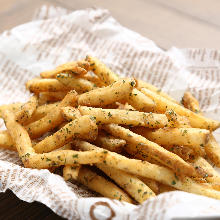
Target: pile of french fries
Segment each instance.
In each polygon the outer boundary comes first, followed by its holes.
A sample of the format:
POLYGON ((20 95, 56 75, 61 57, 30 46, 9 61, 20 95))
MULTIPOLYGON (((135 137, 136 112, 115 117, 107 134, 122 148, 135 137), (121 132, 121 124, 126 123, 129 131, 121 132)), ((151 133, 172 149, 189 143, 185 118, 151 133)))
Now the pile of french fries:
POLYGON ((168 95, 152 85, 137 79, 129 78, 121 78, 95 57, 87 56, 84 60, 66 63, 51 71, 42 72, 39 78, 29 80, 26 84, 27 89, 34 94, 27 103, 17 103, 0 106, 0 117, 4 119, 7 130, 0 132, 0 148, 16 151, 26 168, 48 169, 52 172, 58 167, 63 168, 63 176, 65 180, 76 181, 99 193, 104 196, 114 199, 131 203, 140 203, 161 193, 175 190, 179 190, 211 197, 220 200, 220 175, 214 170, 214 166, 220 167, 220 147, 211 133, 220 126, 220 122, 204 117, 200 111, 198 102, 189 92, 185 93, 181 104, 176 101, 168 95))

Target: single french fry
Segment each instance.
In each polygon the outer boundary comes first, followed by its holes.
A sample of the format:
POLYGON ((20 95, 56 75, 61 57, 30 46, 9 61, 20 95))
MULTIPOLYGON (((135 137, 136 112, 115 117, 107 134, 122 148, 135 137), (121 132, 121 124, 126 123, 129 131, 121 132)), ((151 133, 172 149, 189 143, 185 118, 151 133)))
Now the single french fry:
POLYGON ((167 94, 161 91, 162 90, 156 87, 151 84, 148 83, 141 80, 136 80, 137 85, 137 89, 140 90, 143 88, 145 88, 151 90, 151 91, 156 93, 165 98, 175 103, 177 103, 177 101, 173 98, 167 94))
POLYGON ((90 115, 94 117, 98 123, 106 124, 113 123, 126 125, 137 126, 142 126, 150 128, 159 128, 167 126, 168 122, 167 118, 164 114, 146 113, 137 111, 133 111, 118 109, 109 109, 95 108, 83 106, 79 106, 78 108, 81 114, 84 115, 90 115))
POLYGON ((4 110, 8 110, 13 112, 17 112, 17 111, 21 110, 21 108, 24 103, 22 103, 18 102, 18 103, 9 104, 3 105, 0 106, 0 118, 2 118, 2 113, 4 110))
POLYGON ((26 83, 26 87, 29 91, 34 93, 47 92, 53 92, 68 91, 72 89, 68 87, 63 84, 56 79, 41 79, 35 78, 30 80, 26 83))
POLYGON ((138 178, 144 182, 155 194, 158 194, 159 192, 159 183, 156 181, 155 180, 144 177, 139 176, 138 178))
POLYGON ((209 159, 218 167, 220 167, 220 146, 215 139, 215 138, 212 133, 210 136, 209 142, 205 145, 205 151, 209 159))
POLYGON ((69 92, 59 104, 59 105, 54 107, 52 112, 51 110, 49 113, 39 120, 29 124, 26 126, 25 127, 32 139, 42 136, 45 133, 49 131, 57 126, 62 123, 64 119, 61 112, 61 108, 69 105, 72 106, 73 106, 76 104, 77 100, 77 93, 73 90, 69 92))
POLYGON ((198 114, 198 113, 201 114, 201 113, 198 100, 189 92, 185 92, 183 97, 182 99, 182 103, 184 106, 186 108, 198 114))
POLYGON ((143 128, 138 127, 131 129, 135 132, 160 145, 164 145, 168 146, 175 145, 182 145, 191 147, 195 152, 196 154, 200 155, 204 155, 204 147, 208 141, 210 133, 209 130, 204 129, 192 128, 162 128, 154 130, 143 128))
POLYGON ((79 175, 79 170, 80 172, 81 165, 66 165, 65 167, 64 165, 63 172, 63 176, 66 181, 73 180, 77 180, 77 179, 79 175))
POLYGON ((155 111, 159 112, 160 113, 164 113, 167 109, 171 109, 180 115, 185 116, 189 119, 191 126, 197 128, 201 128, 209 130, 214 130, 220 127, 220 122, 207 118, 206 118, 201 115, 195 113, 173 102, 168 100, 157 94, 152 92, 151 91, 144 88, 140 90, 147 96, 151 98, 155 103, 155 111))
MULTIPOLYGON (((148 140, 142 136, 137 134, 133 132, 128 129, 122 127, 115 124, 109 124, 103 126, 103 129, 114 136, 126 140, 126 142, 133 144, 134 150, 137 152, 143 152, 143 154, 148 155, 148 156, 153 158, 168 167, 174 170, 178 175, 182 172, 182 175, 192 176, 196 176, 198 175, 193 167, 187 163, 181 158, 173 153, 170 152, 163 148, 157 144, 148 140)), ((125 150, 127 149, 126 147, 125 150)))
POLYGON ((7 130, 3 130, 5 131, 0 131, 0 147, 1 149, 5 149, 14 151, 18 151, 17 150, 13 141, 10 135, 7 130))
MULTIPOLYGON (((86 186, 90 189, 101 194, 102 195, 112 199, 116 199, 120 201, 125 201, 131 203, 132 203, 132 200, 131 199, 126 193, 113 183, 107 180, 103 177, 97 174, 93 171, 87 167, 82 166, 79 171, 77 181, 86 186)), ((72 174, 72 170, 68 170, 70 174, 72 174)), ((67 175, 67 172, 66 174, 64 169, 64 175, 67 175)))
POLYGON ((47 137, 35 145, 34 148, 37 153, 42 153, 49 152, 58 148, 64 145, 69 142, 70 139, 77 138, 81 138, 89 140, 94 140, 96 137, 98 133, 98 129, 95 121, 89 118, 91 117, 87 116, 83 116, 67 124, 55 133, 47 137))
POLYGON ((32 147, 31 139, 30 138, 27 132, 24 127, 17 122, 16 121, 15 115, 14 113, 7 110, 6 110, 2 112, 2 116, 5 122, 5 124, 7 128, 12 140, 15 145, 19 155, 24 165, 26 163, 27 159, 31 154, 35 154, 34 150, 32 147))
POLYGON ((28 102, 21 106, 21 110, 17 112, 16 113, 15 117, 18 122, 22 124, 23 124, 31 118, 33 114, 36 109, 38 104, 38 100, 36 96, 32 96, 28 102))
POLYGON ((105 84, 107 86, 113 83, 118 80, 119 77, 113 72, 103 63, 96 58, 95 57, 87 56, 86 59, 90 64, 90 68, 105 84))
POLYGON ((153 111, 155 105, 153 101, 148 97, 138 90, 139 89, 134 88, 130 94, 129 95, 128 103, 136 109, 140 111, 148 112, 153 111))
POLYGON ((90 151, 82 152, 71 150, 58 150, 60 151, 55 151, 47 153, 39 154, 31 154, 27 156, 26 155, 25 167, 32 168, 40 169, 44 169, 52 167, 57 167, 63 165, 69 165, 88 164, 99 163, 103 161, 104 160, 107 153, 108 152, 100 151, 90 151))
POLYGON ((86 74, 89 68, 89 63, 85 61, 77 61, 73 62, 69 62, 61 65, 56 68, 56 69, 48 71, 42 72, 40 74, 41 77, 44 78, 55 78, 57 74, 67 72, 72 74, 75 75, 81 76, 86 74))
POLYGON ((133 175, 125 172, 108 166, 102 163, 103 164, 96 164, 97 167, 101 170, 108 176, 113 180, 123 189, 133 198, 138 202, 141 203, 148 199, 156 196, 154 192, 143 182, 140 179, 133 175))
POLYGON ((75 90, 79 93, 83 93, 97 88, 97 86, 93 83, 85 79, 77 77, 72 76, 72 74, 64 73, 59 73, 61 74, 57 74, 56 79, 68 88, 74 89, 75 90))
POLYGON ((64 118, 68 121, 71 121, 81 117, 80 111, 77 109, 73 107, 69 106, 61 108, 62 114, 64 118))
MULTIPOLYGON (((108 152, 103 163, 111 167, 125 171, 135 175, 146 177, 152 179, 180 190, 188 192, 206 196, 217 199, 220 199, 220 192, 197 183, 189 177, 184 177, 179 179, 174 172, 167 168, 163 167, 143 161, 135 159, 130 159, 123 156, 114 152, 108 152)), ((103 149, 95 146, 84 141, 75 141, 74 139, 73 143, 74 145, 84 151, 91 150, 98 150, 103 151, 103 149)))
POLYGON ((95 89, 80 95, 79 94, 78 104, 80 105, 93 106, 103 106, 114 103, 115 102, 123 100, 127 100, 130 93, 135 85, 135 81, 132 79, 121 79, 106 87, 95 89))
POLYGON ((97 146, 101 147, 110 151, 117 152, 121 152, 123 147, 126 143, 126 141, 125 140, 116 138, 103 132, 98 131, 100 132, 99 133, 95 141, 94 142, 97 146))

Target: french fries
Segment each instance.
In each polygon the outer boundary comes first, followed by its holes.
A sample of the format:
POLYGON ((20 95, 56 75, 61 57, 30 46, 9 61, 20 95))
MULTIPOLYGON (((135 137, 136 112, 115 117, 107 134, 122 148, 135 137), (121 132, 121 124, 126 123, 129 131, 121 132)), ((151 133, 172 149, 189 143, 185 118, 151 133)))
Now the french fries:
POLYGON ((2 105, 0 107, 0 118, 2 118, 2 113, 4 110, 8 110, 13 112, 17 112, 17 111, 21 110, 21 108, 24 103, 12 103, 14 104, 10 104, 2 105))
POLYGON ((75 105, 77 100, 77 93, 73 90, 66 95, 59 105, 54 107, 53 111, 50 111, 49 113, 39 120, 32 123, 26 126, 25 127, 31 137, 32 138, 36 138, 41 136, 45 133, 51 130, 64 121, 62 120, 64 120, 62 115, 61 108, 70 105, 75 105))
POLYGON ((119 77, 114 73, 103 63, 96 58, 95 57, 87 56, 86 59, 90 64, 90 69, 100 78, 103 83, 107 86, 117 81, 119 77))
POLYGON ((27 155, 26 153, 25 160, 25 167, 40 169, 44 169, 52 167, 56 167, 64 165, 72 165, 89 164, 98 163, 102 162, 105 158, 106 154, 104 151, 90 151, 82 152, 70 150, 58 150, 60 151, 55 151, 47 153, 39 154, 33 154, 27 155))
POLYGON ((180 115, 185 116, 188 118, 192 127, 210 130, 214 131, 215 130, 220 127, 220 122, 210 119, 206 118, 203 116, 195 113, 173 102, 168 100, 161 96, 151 91, 144 88, 142 88, 141 91, 142 92, 147 96, 151 98, 155 103, 156 105, 154 110, 160 113, 164 113, 167 109, 171 109, 180 115))
POLYGON ((104 125, 103 128, 105 130, 114 136, 124 139, 129 143, 133 144, 134 151, 137 152, 141 152, 149 157, 151 157, 168 167, 172 169, 178 174, 180 174, 180 172, 184 173, 186 175, 193 176, 197 176, 197 175, 193 167, 188 164, 178 156, 166 150, 160 146, 155 143, 148 140, 142 136, 137 134, 133 132, 128 129, 122 127, 115 124, 107 124, 109 125, 104 125))
POLYGON ((133 111, 118 109, 109 109, 95 108, 83 106, 79 106, 78 108, 81 114, 84 115, 89 115, 94 116, 98 123, 105 124, 113 123, 118 124, 134 126, 142 126, 150 128, 162 128, 167 126, 168 122, 167 118, 164 114, 146 113, 137 111, 133 111))
POLYGON ((63 127, 55 133, 52 135, 47 137, 43 140, 35 145, 34 148, 37 153, 43 153, 52 151, 64 145, 69 142, 70 139, 77 138, 81 138, 86 135, 87 140, 93 140, 97 137, 98 129, 96 123, 88 116, 84 116, 78 119, 77 119, 72 122, 70 122, 63 127))
POLYGON ((26 83, 26 87, 29 91, 37 94, 41 92, 53 92, 68 91, 72 89, 68 87, 67 87, 56 79, 40 79, 37 78, 30 80, 26 83))
POLYGON ((198 100, 194 97, 192 95, 190 92, 185 92, 183 97, 182 99, 182 103, 184 106, 186 108, 196 113, 200 113, 200 109, 198 100))
POLYGON ((104 164, 97 164, 96 166, 100 169, 107 175, 112 179, 122 188, 132 197, 137 201, 137 202, 142 203, 149 198, 155 197, 155 193, 143 182, 135 176, 131 174, 129 174, 123 171, 115 169, 104 164))
POLYGON ((63 176, 66 181, 74 180, 78 180, 77 179, 79 175, 79 170, 80 172, 81 165, 73 165, 75 166, 71 165, 73 166, 69 165, 65 165, 63 169, 63 176))
POLYGON ((33 113, 36 109, 38 104, 38 101, 36 96, 32 96, 28 102, 21 106, 21 110, 17 112, 16 111, 16 116, 15 116, 17 121, 18 121, 22 124, 29 119, 30 119, 33 113))
POLYGON ((114 103, 118 101, 125 100, 123 101, 127 100, 130 93, 135 85, 135 81, 132 79, 120 79, 114 83, 109 86, 104 87, 95 89, 80 95, 79 94, 78 103, 79 105, 94 106, 103 106, 114 103))
POLYGON ((68 121, 71 121, 81 117, 80 111, 77 109, 73 107, 69 106, 61 108, 62 114, 64 118, 68 121))
POLYGON ((63 64, 50 71, 42 72, 41 77, 30 80, 26 83, 26 88, 34 94, 27 103, 18 103, 0 106, 0 116, 4 119, 7 130, 0 132, 0 148, 17 152, 23 163, 24 167, 50 170, 51 172, 58 167, 63 166, 63 176, 65 180, 74 180, 103 195, 121 201, 142 203, 146 200, 164 192, 179 190, 206 196, 220 200, 220 176, 208 161, 211 160, 215 165, 220 167, 220 148, 212 133, 216 129, 220 126, 220 122, 205 117, 201 114, 198 101, 189 93, 185 93, 183 100, 184 107, 168 95, 152 85, 133 78, 121 78, 97 58, 88 56, 85 60, 75 61, 63 64))
MULTIPOLYGON (((82 184, 86 186, 90 189, 99 193, 104 196, 108 197, 112 199, 116 199, 120 201, 125 201, 131 203, 132 203, 132 201, 130 197, 118 187, 113 183, 107 180, 90 169, 86 167, 80 167, 78 174, 77 180, 82 184)), ((70 175, 71 177, 75 175, 75 170, 73 170, 70 168, 65 167, 65 169, 63 171, 64 178, 68 178, 70 175)))
POLYGON ((72 74, 64 73, 59 73, 61 74, 57 74, 56 79, 68 88, 74 89, 75 90, 79 93, 83 93, 97 88, 97 86, 93 83, 85 79, 77 77, 72 76, 72 74))
MULTIPOLYGON (((148 161, 144 161, 133 159, 129 159, 124 156, 118 154, 114 152, 108 152, 104 161, 103 162, 107 165, 111 167, 125 171, 125 172, 129 170, 129 173, 153 179, 161 183, 168 185, 177 189, 192 193, 206 196, 217 199, 220 199, 220 192, 216 190, 204 186, 196 182, 188 177, 181 178, 181 179, 177 177, 175 173, 170 170, 170 169, 153 164, 146 162, 148 161)), ((74 144, 82 150, 102 150, 102 149, 88 143, 84 141, 74 141, 74 144)))
POLYGON ((215 139, 215 138, 212 133, 210 136, 209 142, 205 145, 205 151, 209 159, 218 167, 220 167, 220 147, 216 140, 215 139))
POLYGON ((149 129, 141 128, 134 128, 133 131, 160 145, 167 145, 165 146, 178 145, 189 146, 194 150, 196 154, 205 156, 204 155, 204 147, 207 143, 209 138, 209 134, 210 134, 209 130, 194 128, 163 128, 157 129, 153 131, 149 129))
POLYGON ((140 90, 143 88, 145 88, 151 90, 151 91, 156 93, 165 98, 175 103, 177 103, 177 101, 167 94, 161 91, 162 90, 156 87, 151 84, 148 83, 141 80, 136 80, 137 85, 137 89, 140 90))
POLYGON ((17 151, 14 143, 10 135, 7 130, 3 131, 0 131, 0 148, 5 149, 11 150, 13 151, 17 151))
POLYGON ((89 69, 89 63, 85 61, 79 61, 75 62, 71 62, 63 64, 59 66, 54 70, 47 71, 39 73, 42 78, 56 78, 57 74, 62 73, 72 73, 70 74, 81 76, 86 74, 89 69))

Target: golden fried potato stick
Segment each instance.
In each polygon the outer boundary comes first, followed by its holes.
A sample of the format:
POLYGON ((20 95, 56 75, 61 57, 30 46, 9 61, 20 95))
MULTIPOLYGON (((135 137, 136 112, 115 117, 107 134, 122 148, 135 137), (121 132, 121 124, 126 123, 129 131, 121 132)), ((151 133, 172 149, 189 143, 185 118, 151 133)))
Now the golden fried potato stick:
POLYGON ((123 147, 126 143, 126 141, 125 140, 116 138, 110 135, 103 132, 99 131, 99 133, 95 141, 94 142, 97 146, 101 147, 110 151, 117 152, 121 152, 123 147))
POLYGON ((51 130, 63 122, 64 119, 62 115, 61 108, 69 105, 73 106, 76 104, 77 100, 77 93, 73 90, 69 92, 59 104, 59 105, 54 107, 52 112, 51 110, 49 113, 39 120, 29 124, 30 125, 25 126, 25 127, 32 139, 42 136, 45 133, 51 130))
POLYGON ((148 112, 153 111, 153 110, 155 106, 154 102, 148 97, 138 90, 139 89, 134 88, 130 94, 129 95, 128 103, 133 107, 138 110, 141 111, 143 111, 148 112))
POLYGON ((81 165, 65 165, 63 169, 63 176, 66 181, 74 180, 78 180, 77 179, 79 175, 79 173, 81 166, 81 165))
POLYGON ((43 79, 35 78, 30 80, 26 83, 26 87, 30 92, 37 93, 37 94, 41 92, 53 92, 68 91, 72 89, 68 87, 63 84, 56 79, 43 79))
POLYGON ((212 175, 207 177, 206 178, 206 179, 213 187, 214 188, 218 190, 220 190, 220 176, 218 172, 211 166, 212 165, 208 163, 208 161, 201 157, 197 157, 194 161, 193 163, 196 168, 197 166, 199 170, 200 167, 208 173, 212 175))
POLYGON ((17 102, 19 103, 8 104, 4 105, 0 105, 0 118, 2 118, 2 112, 7 109, 8 110, 13 112, 17 112, 17 111, 21 110, 21 108, 24 103, 23 103, 17 102))
POLYGON ((36 97, 35 95, 31 97, 28 102, 21 106, 21 110, 17 111, 15 117, 18 122, 22 124, 23 124, 31 118, 33 114, 37 107, 38 103, 37 95, 36 97))
POLYGON ((63 64, 59 66, 54 70, 47 71, 39 73, 42 78, 56 78, 56 75, 60 73, 70 73, 74 75, 81 76, 85 75, 89 69, 89 63, 85 61, 73 61, 75 62, 70 62, 63 64))
POLYGON ((175 103, 177 103, 177 101, 173 98, 167 94, 161 91, 162 90, 154 86, 153 85, 141 80, 136 80, 137 85, 137 89, 140 90, 143 88, 145 88, 152 91, 153 92, 154 92, 167 99, 175 103))
MULTIPOLYGON (((143 152, 144 154, 149 156, 163 164, 168 167, 174 170, 178 175, 182 172, 182 175, 193 176, 198 176, 198 175, 193 166, 192 166, 187 163, 181 158, 173 153, 170 152, 163 148, 157 144, 148 140, 142 136, 137 134, 133 132, 128 129, 122 127, 115 124, 110 124, 106 125, 103 125, 102 128, 112 135, 119 138, 126 140, 127 143, 129 143, 133 144, 134 151, 138 152, 143 152)), ((126 146, 124 150, 127 150, 126 146)))
POLYGON ((220 146, 213 135, 212 133, 210 136, 209 142, 205 145, 205 151, 209 159, 218 167, 220 167, 220 146))
POLYGON ((19 155, 24 165, 26 163, 26 159, 32 154, 35 154, 35 152, 33 148, 32 147, 31 139, 30 139, 28 134, 24 127, 17 122, 16 121, 15 114, 7 110, 6 110, 2 112, 2 116, 4 120, 6 126, 11 137, 12 141, 15 145, 19 155))
POLYGON ((118 80, 119 77, 113 72, 103 63, 96 58, 95 57, 87 56, 86 59, 90 64, 90 70, 92 70, 104 83, 107 86, 113 83, 118 80))
POLYGON ((83 93, 97 88, 97 86, 93 83, 85 79, 73 76, 71 74, 65 73, 61 73, 56 76, 57 80, 67 87, 75 90, 79 93, 83 93))
POLYGON ((156 181, 155 180, 144 177, 139 176, 138 178, 144 182, 155 194, 158 194, 159 192, 159 183, 156 181))
POLYGON ((98 129, 95 121, 90 118, 90 116, 83 116, 81 117, 71 122, 70 122, 53 134, 47 137, 35 145, 34 148, 37 153, 43 153, 52 151, 66 144, 70 141, 70 139, 78 138, 82 138, 88 140, 93 140, 97 137, 98 131, 98 129))
MULTIPOLYGON (((135 175, 146 177, 152 179, 180 190, 192 193, 206 196, 217 199, 220 199, 220 192, 210 188, 204 186, 196 182, 189 177, 185 177, 181 179, 178 178, 173 171, 167 168, 163 167, 143 161, 135 159, 130 159, 123 156, 114 152, 109 152, 109 150, 103 163, 111 167, 125 171, 135 175)), ((84 151, 93 150, 98 150, 103 151, 103 149, 95 146, 84 141, 78 141, 74 140, 73 143, 75 146, 84 151)))
POLYGON ((10 135, 7 130, 3 130, 5 131, 0 131, 0 147, 1 149, 5 149, 15 151, 17 151, 14 143, 10 135))
POLYGON ((26 130, 20 124, 16 122, 15 117, 13 113, 7 110, 5 110, 2 114, 7 128, 10 134, 15 145, 19 155, 25 167, 42 169, 43 168, 49 168, 55 166, 67 165, 86 164, 99 163, 103 161, 107 155, 107 151, 95 151, 81 152, 70 150, 61 150, 53 152, 41 154, 36 154, 32 146, 31 140, 26 130))
POLYGON ((185 116, 189 119, 191 126, 197 128, 201 128, 209 130, 214 130, 220 127, 220 122, 207 118, 206 118, 191 111, 175 103, 170 101, 155 93, 151 92, 151 91, 144 88, 140 90, 154 101, 156 105, 154 110, 160 113, 164 113, 167 109, 171 109, 180 115, 185 116))
POLYGON ((102 163, 103 164, 96 164, 97 167, 101 170, 108 176, 113 180, 123 189, 133 198, 138 202, 141 203, 148 199, 156 196, 155 194, 147 185, 134 175, 128 173, 111 167, 102 163))
MULTIPOLYGON (((86 186, 90 189, 94 191, 99 193, 104 196, 112 199, 116 199, 120 201, 125 201, 131 203, 133 203, 131 199, 126 193, 113 183, 107 180, 103 177, 99 175, 88 167, 82 166, 79 170, 77 178, 77 181, 86 186)), ((63 175, 64 179, 66 179, 70 177, 74 178, 75 172, 75 170, 70 168, 71 167, 65 167, 63 170, 63 175)))
POLYGON ((62 114, 64 118, 68 121, 71 121, 81 117, 80 111, 77 109, 73 107, 69 106, 61 108, 62 114))
POLYGON ((44 169, 52 167, 57 167, 63 165, 69 165, 88 164, 99 163, 103 161, 105 159, 106 153, 103 151, 90 151, 82 152, 71 150, 57 150, 59 151, 48 152, 50 153, 36 154, 32 154, 27 157, 26 155, 26 158, 25 167, 40 169, 44 169))
POLYGON ((136 127, 131 130, 158 144, 161 145, 171 146, 172 145, 182 145, 187 146, 192 148, 196 154, 200 155, 204 155, 204 147, 207 143, 209 138, 210 133, 209 130, 196 128, 163 128, 152 130, 140 127, 136 127))
POLYGON ((118 124, 134 126, 142 126, 150 128, 162 128, 166 126, 167 126, 168 122, 167 117, 163 114, 147 113, 136 111, 132 111, 120 109, 109 109, 95 108, 83 106, 79 106, 78 108, 81 114, 84 115, 90 115, 94 117, 98 123, 105 124, 113 123, 118 124))
POLYGON ((135 81, 132 79, 121 79, 106 87, 95 89, 80 95, 79 94, 78 103, 79 105, 94 106, 103 106, 114 103, 118 101, 125 100, 127 100, 130 93, 135 85, 135 81))
POLYGON ((201 114, 201 110, 200 109, 198 100, 189 92, 185 92, 183 97, 182 99, 182 103, 184 106, 186 108, 196 113, 197 113, 201 114))

